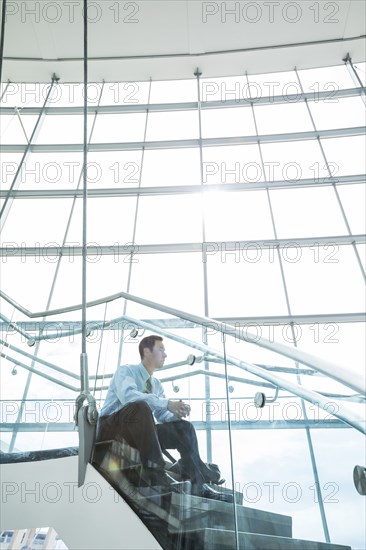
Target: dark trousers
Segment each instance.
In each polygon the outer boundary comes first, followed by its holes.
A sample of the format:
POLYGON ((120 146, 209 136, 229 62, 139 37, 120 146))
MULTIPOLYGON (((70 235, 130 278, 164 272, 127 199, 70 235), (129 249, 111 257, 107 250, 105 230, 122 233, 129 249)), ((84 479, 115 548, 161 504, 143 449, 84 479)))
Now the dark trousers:
POLYGON ((149 466, 149 461, 160 467, 164 467, 165 463, 162 453, 162 449, 177 449, 181 456, 182 468, 182 474, 184 478, 189 479, 194 483, 203 483, 203 478, 201 470, 203 464, 200 458, 196 433, 192 424, 184 419, 160 424, 155 424, 151 410, 145 401, 137 401, 127 405, 115 413, 99 418, 97 433, 97 441, 103 441, 123 438, 132 447, 139 450, 143 466, 149 466))

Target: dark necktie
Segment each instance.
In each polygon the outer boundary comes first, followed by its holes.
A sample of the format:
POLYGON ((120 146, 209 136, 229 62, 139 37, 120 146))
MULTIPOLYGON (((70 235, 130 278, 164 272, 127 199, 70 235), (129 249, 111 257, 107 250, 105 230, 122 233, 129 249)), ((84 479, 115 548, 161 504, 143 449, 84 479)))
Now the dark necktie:
POLYGON ((145 384, 145 388, 144 393, 152 393, 152 380, 150 376, 146 381, 145 384))

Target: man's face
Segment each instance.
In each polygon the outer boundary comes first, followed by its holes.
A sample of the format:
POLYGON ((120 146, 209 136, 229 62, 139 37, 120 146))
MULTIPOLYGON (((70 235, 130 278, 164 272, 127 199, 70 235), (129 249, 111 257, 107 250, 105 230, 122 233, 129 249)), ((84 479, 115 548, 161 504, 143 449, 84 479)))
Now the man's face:
POLYGON ((151 359, 155 366, 155 368, 161 368, 164 364, 165 359, 167 356, 163 342, 159 341, 155 341, 155 344, 152 351, 148 350, 151 359))

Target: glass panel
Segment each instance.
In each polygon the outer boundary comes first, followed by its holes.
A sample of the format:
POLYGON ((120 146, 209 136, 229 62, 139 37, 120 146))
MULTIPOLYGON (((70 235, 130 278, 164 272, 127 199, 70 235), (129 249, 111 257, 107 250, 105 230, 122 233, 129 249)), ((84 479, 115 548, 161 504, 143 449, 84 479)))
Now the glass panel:
POLYGON ((308 104, 313 117, 315 125, 318 130, 322 130, 338 128, 345 128, 361 126, 365 125, 365 105, 360 97, 351 97, 349 98, 338 98, 321 102, 309 102, 308 104))
POLYGON ((358 250, 361 262, 361 265, 363 265, 363 268, 366 273, 366 245, 356 245, 357 250, 358 250))
POLYGON ((144 132, 146 120, 146 113, 132 113, 130 114, 100 114, 97 116, 92 138, 92 143, 111 143, 134 142, 144 141, 144 132))
POLYGON ((212 184, 237 183, 264 181, 262 165, 258 145, 246 145, 244 146, 203 147, 203 183, 212 184))
MULTIPOLYGON (((273 399, 274 390, 264 387, 246 386, 233 381, 234 369, 230 364, 229 382, 232 387, 229 406, 224 405, 220 416, 229 414, 227 409, 230 405, 232 434, 234 445, 234 457, 241 457, 235 460, 235 477, 244 496, 244 504, 252 508, 272 511, 292 517, 292 538, 324 541, 324 535, 320 516, 319 501, 305 431, 297 428, 304 417, 301 400, 290 392, 281 389, 273 399), (267 399, 264 407, 257 409, 253 406, 255 391, 263 392, 267 399), (246 427, 245 434, 240 429, 244 423, 246 427), (263 437, 266 450, 263 454, 263 437), (242 453, 244 441, 246 452, 242 453), (311 524, 311 531, 305 526, 311 524), (265 431, 266 423, 270 429, 265 431)), ((357 506, 357 495, 352 483, 352 475, 354 456, 364 457, 363 436, 354 430, 348 429, 326 430, 327 436, 323 441, 320 435, 325 432, 321 424, 324 419, 331 422, 336 421, 331 413, 339 409, 331 408, 332 400, 330 396, 329 411, 324 411, 317 405, 305 402, 307 417, 312 429, 309 434, 314 446, 322 502, 325 508, 331 541, 348 544, 350 539, 344 531, 338 530, 335 524, 341 509, 350 500, 360 523, 355 528, 353 540, 359 545, 363 537, 361 512, 357 506), (330 447, 337 456, 334 445, 336 440, 347 451, 328 468, 330 447), (342 481, 344 476, 338 473, 344 466, 347 471, 347 482, 342 481)), ((297 375, 280 372, 278 365, 294 368, 294 364, 283 362, 284 358, 277 355, 270 358, 267 352, 267 358, 258 359, 272 369, 272 373, 283 380, 296 383, 297 375)), ((333 385, 329 378, 317 375, 305 369, 311 376, 301 375, 301 384, 314 389, 324 388, 320 391, 330 392, 333 385)), ((234 344, 229 337, 227 344, 227 353, 247 360, 248 344, 236 340, 234 344), (244 344, 245 354, 239 352, 244 344)), ((277 327, 272 334, 271 341, 283 341, 284 327, 277 327)), ((258 362, 253 351, 249 360, 258 362)), ((341 393, 353 393, 343 387, 341 393)), ((348 401, 341 405, 350 410, 348 401)), ((301 547, 308 547, 303 540, 301 547)), ((269 327, 264 327, 266 336, 269 327)), ((247 379, 247 372, 241 375, 247 379)))
POLYGON ((261 148, 263 155, 263 160, 266 172, 267 181, 279 181, 283 180, 295 183, 297 180, 309 178, 316 182, 322 183, 329 175, 318 143, 313 139, 308 141, 300 141, 277 143, 262 144, 261 148))
MULTIPOLYGON (((38 374, 33 375, 28 394, 29 399, 37 400, 40 395, 45 396, 36 408, 37 412, 43 408, 40 413, 47 417, 44 421, 73 423, 73 419, 75 400, 80 387, 81 323, 79 309, 78 313, 79 319, 72 321, 73 314, 68 313, 64 319, 58 317, 56 321, 49 320, 39 325, 42 330, 42 338, 38 359, 34 359, 37 372, 57 379, 57 384, 38 374), (57 372, 57 369, 64 369, 62 373, 57 372)), ((103 321, 109 322, 112 318, 104 303, 102 308, 88 308, 94 320, 87 320, 87 344, 90 386, 90 391, 98 397, 99 389, 108 373, 113 373, 116 367, 119 347, 118 332, 114 330, 102 330, 101 325, 103 321), (95 377, 96 373, 99 377, 96 383, 95 377)))
POLYGON ((202 138, 229 137, 245 135, 255 135, 255 129, 252 111, 249 107, 232 107, 227 109, 209 109, 201 111, 202 123, 202 138))
POLYGON ((197 83, 196 79, 192 79, 188 80, 152 81, 150 103, 171 103, 190 102, 197 101, 197 83))
POLYGON ((259 135, 263 134, 286 133, 293 132, 312 131, 313 129, 306 107, 305 102, 300 103, 265 105, 254 105, 254 113, 256 120, 259 135))
POLYGON ((125 188, 137 187, 141 176, 142 150, 135 151, 93 152, 88 153, 88 164, 89 168, 88 177, 88 188, 92 189, 125 188))
MULTIPOLYGON (((10 82, 6 89, 6 93, 3 95, 1 103, 3 107, 42 107, 46 98, 50 84, 34 83, 22 83, 10 82)), ((55 86, 53 89, 52 95, 55 95, 55 86)))
MULTIPOLYGON (((215 449, 215 455, 208 457, 210 445, 205 448, 206 438, 206 425, 202 423, 208 405, 206 389, 207 383, 202 374, 196 374, 187 384, 187 378, 197 370, 195 365, 177 364, 186 362, 187 355, 194 351, 190 346, 175 342, 164 337, 164 346, 169 358, 162 367, 154 371, 154 378, 160 379, 166 396, 171 400, 179 399, 192 408, 187 419, 193 424, 197 435, 198 447, 191 426, 189 451, 200 465, 198 475, 196 465, 188 467, 184 444, 187 440, 186 432, 188 428, 186 423, 164 422, 157 427, 162 447, 167 449, 171 456, 166 456, 166 471, 181 484, 175 486, 176 492, 168 487, 159 487, 157 482, 146 481, 147 469, 139 467, 143 457, 138 453, 132 453, 129 445, 114 445, 115 448, 97 447, 95 457, 96 465, 103 475, 107 475, 114 488, 118 487, 120 494, 127 494, 130 505, 142 516, 150 529, 164 548, 186 548, 188 544, 195 547, 203 547, 203 542, 210 533, 210 528, 214 528, 219 524, 222 530, 224 525, 231 531, 235 528, 231 482, 227 481, 226 485, 211 485, 200 488, 202 483, 194 483, 197 475, 204 476, 216 474, 198 458, 205 460, 221 459, 220 468, 230 464, 230 450, 228 446, 215 449), (223 502, 221 498, 202 499, 203 493, 199 490, 229 499, 232 502, 223 502), (178 461, 180 457, 173 440, 176 430, 180 430, 179 443, 182 460, 178 461), (158 529, 153 515, 160 517, 158 529), (146 519, 145 509, 149 510, 150 521, 146 519), (162 437, 167 431, 170 435, 168 439, 162 437), (159 498, 163 492, 164 498, 159 498)), ((139 362, 136 342, 133 346, 124 344, 122 350, 122 364, 131 364, 130 357, 133 357, 133 365, 139 362)), ((221 381, 221 391, 225 392, 225 376, 221 381)), ((234 539, 232 531, 229 535, 231 548, 234 539)), ((227 421, 222 421, 222 429, 227 428, 227 421)), ((217 481, 220 474, 216 469, 217 481)), ((237 494, 238 503, 242 497, 237 494)), ((196 351, 196 355, 203 355, 196 351)))
MULTIPOLYGON (((324 504, 331 540, 341 544, 349 545, 353 548, 362 548, 365 544, 365 533, 363 529, 365 513, 365 500, 360 500, 353 483, 353 470, 356 464, 365 464, 365 457, 364 436, 358 432, 349 429, 339 430, 320 429, 313 431, 312 435, 317 459, 317 464, 322 487, 324 504), (342 518, 343 514, 342 510, 347 507, 347 527, 345 530, 342 518), (330 455, 333 459, 329 460, 330 455)), ((313 491, 313 498, 317 497, 313 491)))
MULTIPOLYGON (((98 253, 93 256, 90 255, 87 265, 87 300, 94 300, 125 290, 126 288, 128 272, 130 265, 130 256, 102 256, 98 253), (104 275, 108 272, 108 278, 104 275)), ((81 276, 82 262, 81 257, 73 256, 62 258, 59 272, 53 295, 51 307, 54 308, 64 307, 81 303, 82 292, 81 289, 81 276)), ((93 318, 89 312, 87 319, 103 319, 104 313, 104 305, 101 310, 97 312, 93 311, 93 315, 97 315, 97 317, 93 318)), ((65 320, 74 319, 80 320, 81 317, 80 312, 66 314, 65 320)))
MULTIPOLYGON (((234 241, 258 239, 270 239, 274 237, 267 195, 265 191, 247 191, 239 192, 209 191, 204 193, 205 231, 206 241, 234 241)), ((236 252, 240 255, 240 251, 236 252)))
POLYGON ((241 100, 251 99, 246 76, 242 76, 238 75, 233 77, 200 79, 200 97, 202 102, 217 101, 225 102, 234 100, 238 102, 241 100))
POLYGON ((123 82, 105 83, 103 89, 103 93, 101 101, 101 105, 124 105, 147 104, 148 100, 150 84, 149 82, 134 82, 123 82))
POLYGON ((200 154, 199 149, 186 149, 146 150, 144 154, 144 160, 142 178, 142 186, 162 186, 185 185, 199 185, 201 180, 200 169, 200 154))
POLYGON ((198 138, 198 113, 194 111, 175 111, 170 112, 150 112, 148 118, 146 141, 189 139, 198 138))
MULTIPOLYGON (((3 315, 7 317, 7 319, 11 320, 14 316, 16 313, 17 322, 22 321, 27 319, 26 315, 18 311, 10 304, 4 300, 3 299, 1 306, 1 311, 3 315)), ((4 331, 5 330, 6 330, 8 334, 9 330, 9 326, 8 328, 7 323, 6 321, 4 326, 3 324, 4 331)), ((5 257, 3 257, 1 261, 5 263, 5 257)), ((9 273, 11 269, 11 267, 10 266, 9 269, 9 273)), ((15 331, 14 335, 17 332, 15 331)), ((2 335, 5 337, 5 334, 2 335)), ((8 261, 6 258, 6 262, 8 261)))
MULTIPOLYGON (((136 202, 136 197, 115 197, 111 198, 101 197, 99 198, 90 198, 88 202, 88 224, 87 240, 90 245, 94 244, 98 246, 111 245, 123 246, 132 241, 136 202), (108 211, 108 217, 104 218, 101 224, 100 219, 101 211, 108 211)), ((76 203, 67 237, 68 243, 82 243, 82 200, 78 199, 76 203)))
POLYGON ((314 101, 319 99, 318 92, 329 92, 330 99, 335 90, 342 89, 354 88, 355 86, 351 77, 345 65, 340 65, 338 66, 317 68, 313 69, 299 70, 298 74, 305 92, 314 92, 314 101))
POLYGON ((44 438, 44 432, 40 432, 24 433, 21 432, 17 435, 16 440, 15 447, 13 452, 30 451, 36 451, 42 449, 42 442, 44 438))
MULTIPOLYGON (((130 293, 171 307, 198 314, 203 314, 204 308, 202 297, 203 288, 202 265, 202 259, 200 254, 188 253, 184 254, 174 253, 176 254, 142 254, 137 257, 132 267, 132 275, 130 293)), ((146 316, 156 318, 165 318, 167 315, 128 301, 127 310, 128 315, 137 318, 146 318, 146 316)))
POLYGON ((363 84, 363 86, 366 86, 366 63, 359 63, 359 62, 353 65, 360 79, 363 84))
MULTIPOLYGON (((265 430, 248 429, 244 432, 240 430, 233 432, 234 456, 242 456, 235 462, 237 483, 243 495, 243 505, 253 510, 259 519, 264 512, 280 514, 277 517, 273 516, 271 527, 261 529, 271 535, 292 537, 299 540, 305 549, 307 540, 324 540, 318 507, 314 500, 314 495, 310 488, 314 484, 307 446, 306 433, 302 430, 291 430, 287 429, 265 430), (241 453, 244 445, 247 452, 241 453)), ((260 419, 269 414, 263 413, 262 409, 256 410, 252 401, 241 405, 244 416, 243 420, 260 419)), ((301 411, 300 401, 290 395, 285 402, 280 403, 282 409, 289 405, 288 412, 295 415, 301 411)), ((279 420, 283 416, 278 414, 279 420)))
POLYGON ((287 313, 279 263, 276 251, 261 248, 260 243, 246 249, 233 251, 208 249, 207 254, 208 284, 210 311, 210 317, 240 317, 278 315, 287 313))
POLYGON ((46 153, 32 153, 26 157, 21 169, 19 181, 20 182, 19 189, 23 190, 38 189, 36 190, 45 189, 49 190, 56 189, 76 189, 78 184, 81 172, 83 160, 82 153, 64 153, 58 152, 56 158, 54 154, 46 153))
MULTIPOLYGON (((57 379, 58 383, 49 380, 45 377, 32 372, 28 391, 26 395, 26 402, 22 416, 22 422, 50 423, 55 424, 61 423, 72 424, 74 408, 80 385, 80 360, 77 352, 81 352, 81 346, 77 348, 73 341, 74 353, 73 362, 70 369, 67 368, 68 363, 64 362, 62 351, 70 342, 61 339, 59 335, 51 339, 42 341, 40 347, 41 351, 37 354, 39 359, 45 361, 76 374, 78 379, 65 374, 61 374, 37 361, 34 362, 35 370, 57 379), (62 386, 62 382, 71 386, 73 390, 62 386)), ((60 447, 54 433, 46 442, 47 426, 38 426, 33 430, 43 435, 41 448, 60 447)), ((65 446, 77 443, 78 438, 70 431, 65 430, 65 446)), ((57 325, 48 323, 50 328, 49 335, 52 330, 56 335, 61 333, 55 329, 57 325)))
MULTIPOLYGON (((74 83, 58 83, 53 89, 48 105, 51 107, 68 107, 70 106, 75 107, 84 105, 84 84, 72 82, 74 83)), ((97 107, 102 87, 102 83, 89 83, 87 86, 87 93, 88 105, 97 107)))
POLYGON ((9 115, 5 115, 1 114, 1 142, 3 145, 10 144, 21 144, 26 145, 30 138, 38 117, 32 115, 28 115, 20 118, 17 114, 9 115))
POLYGON ((356 136, 354 137, 326 139, 322 139, 321 143, 324 149, 326 157, 332 164, 332 172, 335 177, 343 175, 365 174, 366 156, 366 136, 356 136))
MULTIPOLYGON (((0 442, 0 447, 1 451, 6 452, 8 452, 11 441, 12 433, 10 432, 3 432, 1 433, 0 442)), ((6 404, 5 401, 3 401, 5 408, 6 404)), ((11 419, 7 420, 10 421, 10 420, 11 419)))
POLYGON ((250 96, 255 100, 264 97, 274 98, 274 96, 281 96, 285 98, 290 95, 294 94, 296 96, 301 93, 301 89, 299 85, 298 80, 294 71, 285 71, 287 72, 282 72, 263 74, 248 75, 248 79, 250 87, 250 96))
MULTIPOLYGON (((245 318, 235 321, 235 327, 238 331, 239 336, 245 340, 235 337, 227 336, 226 348, 227 354, 239 360, 262 366, 288 368, 294 366, 293 361, 289 358, 279 354, 274 354, 274 352, 261 345, 263 339, 271 343, 278 342, 288 345, 293 343, 290 323, 286 324, 282 324, 269 320, 264 322, 260 320, 247 320, 245 318)), ((243 377, 248 380, 256 381, 259 386, 263 386, 263 381, 255 375, 238 366, 232 367, 234 374, 243 377)), ((232 397, 242 396, 248 396, 257 391, 255 383, 250 389, 243 386, 245 391, 241 392, 241 381, 239 388, 235 385, 235 381, 233 379, 234 389, 232 397)), ((275 395, 272 386, 268 391, 268 397, 275 395)), ((252 409, 253 413, 252 403, 247 407, 252 409)), ((254 420, 256 416, 254 413, 254 420)))
POLYGON ((4 243, 17 243, 18 246, 49 247, 53 244, 55 246, 61 246, 63 241, 66 225, 69 215, 72 203, 72 199, 56 199, 58 200, 46 199, 35 201, 32 199, 20 199, 14 200, 2 233, 2 238, 4 243), (22 223, 18 222, 22 219, 22 223))
POLYGON ((366 231, 366 222, 364 205, 366 204, 366 190, 364 185, 339 185, 337 188, 349 225, 353 234, 364 234, 366 231))
MULTIPOLYGON (((326 360, 345 367, 350 371, 363 375, 366 356, 365 332, 363 323, 332 322, 324 323, 319 320, 313 323, 301 325, 296 324, 297 343, 299 348, 326 360)), ((283 336, 291 332, 287 329, 283 332, 283 336)), ((322 380, 329 383, 329 381, 325 376, 322 380)), ((283 343, 286 343, 286 339, 282 338, 283 343)))
MULTIPOLYGON (((48 114, 43 121, 39 132, 35 141, 38 144, 65 144, 70 143, 81 144, 83 141, 83 115, 52 115, 48 114)), ((91 114, 88 118, 88 126, 89 132, 92 125, 93 117, 91 114)))
MULTIPOLYGON (((312 467, 305 430, 300 430, 300 423, 304 417, 300 398, 282 389, 274 397, 274 388, 269 388, 258 379, 230 364, 230 357, 240 357, 247 362, 248 356, 242 349, 248 350, 248 344, 229 338, 226 345, 229 374, 229 402, 226 402, 224 394, 214 394, 214 383, 210 384, 212 395, 210 402, 212 414, 212 420, 219 424, 231 416, 231 434, 233 445, 235 488, 245 497, 243 503, 247 508, 247 518, 255 516, 259 522, 264 510, 268 513, 275 512, 280 515, 272 518, 270 527, 265 530, 267 535, 279 535, 302 539, 301 547, 307 548, 306 539, 324 541, 324 538, 312 467), (254 404, 254 396, 257 391, 264 392, 267 398, 265 407, 257 409, 254 404), (247 379, 252 380, 251 384, 244 384, 247 379), (263 452, 263 440, 267 451, 263 452), (241 431, 245 425, 245 432, 241 431)), ((229 445, 219 425, 213 433, 213 447, 219 463, 223 462, 224 454, 223 449, 229 445)), ((322 495, 327 503, 332 502, 329 498, 334 487, 333 482, 338 479, 334 472, 332 477, 327 477, 326 471, 320 471, 320 484, 322 495)), ((283 364, 283 356, 270 359, 267 355, 267 367, 273 369, 276 376, 292 382, 296 380, 294 375, 275 372, 279 364, 294 368, 290 362, 283 364)), ((317 445, 315 453, 320 452, 325 465, 329 457, 326 448, 321 449, 317 445)), ((338 430, 339 437, 346 440, 349 430, 338 430)), ((308 415, 311 422, 319 409, 311 404, 312 416, 308 415)), ((332 542, 336 540, 337 532, 331 531, 332 542)), ((319 423, 323 417, 318 417, 314 427, 320 427, 319 423)), ((230 475, 230 470, 226 468, 223 475, 230 475)), ((358 528, 356 537, 361 535, 362 530, 358 528)), ((250 360, 255 357, 255 351, 250 360)), ((237 510, 239 516, 240 506, 237 510)))
MULTIPOLYGON (((8 423, 15 423, 20 409, 20 405, 19 400, 22 400, 25 385, 29 374, 27 370, 15 365, 12 361, 2 359, 1 378, 1 383, 3 388, 6 388, 6 394, 2 395, 1 408, 2 417, 1 422, 8 423)), ((23 361, 30 367, 30 361, 28 360, 23 361)), ((13 355, 10 351, 8 356, 12 357, 13 355)), ((16 345, 13 340, 12 338, 12 343, 16 345)))
POLYGON ((352 246, 324 245, 301 249, 295 246, 291 249, 283 249, 285 275, 289 293, 289 297, 293 314, 315 314, 323 312, 332 313, 361 312, 364 307, 364 285, 352 246))
MULTIPOLYGON (((54 254, 52 257, 48 249, 39 245, 36 249, 36 257, 27 257, 22 254, 22 243, 19 242, 15 247, 21 254, 17 257, 3 257, 1 262, 2 272, 2 290, 17 302, 26 308, 32 311, 38 311, 44 309, 46 306, 52 282, 56 268, 57 260, 54 254), (20 273, 22 274, 21 281, 19 285, 20 273)), ((16 320, 20 316, 18 312, 14 312, 16 320)), ((6 248, 7 243, 3 241, 2 246, 6 248)), ((3 308, 3 314, 7 314, 3 308)))
POLYGON ((2 152, 0 156, 0 177, 3 191, 10 188, 13 181, 20 162, 22 158, 22 154, 18 153, 8 153, 2 152))
POLYGON ((323 188, 279 189, 271 191, 271 199, 277 232, 278 238, 297 238, 309 236, 319 237, 324 236, 338 235, 347 233, 347 228, 344 222, 341 211, 332 187, 323 188))
POLYGON ((197 195, 181 195, 179 196, 140 197, 139 203, 137 225, 135 241, 138 245, 147 244, 194 242, 200 242, 202 238, 202 214, 201 197, 197 195))

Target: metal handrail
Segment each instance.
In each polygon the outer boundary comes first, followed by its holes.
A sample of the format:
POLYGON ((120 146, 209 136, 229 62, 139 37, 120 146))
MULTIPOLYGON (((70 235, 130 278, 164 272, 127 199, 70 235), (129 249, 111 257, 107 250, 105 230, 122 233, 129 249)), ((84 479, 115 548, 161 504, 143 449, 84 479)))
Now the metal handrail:
POLYGON ((273 386, 282 388, 287 390, 295 395, 308 401, 337 417, 353 427, 362 433, 366 434, 366 420, 343 408, 341 404, 337 404, 338 411, 329 411, 329 399, 323 395, 308 389, 296 383, 291 382, 278 376, 272 372, 253 364, 238 360, 231 356, 222 353, 206 345, 190 341, 181 336, 170 333, 153 324, 142 321, 137 321, 125 315, 126 320, 148 330, 152 330, 165 337, 212 355, 213 357, 224 358, 229 363, 253 374, 273 384, 273 386))
POLYGON ((80 391, 80 388, 76 388, 76 387, 66 383, 59 379, 57 379, 47 374, 37 370, 33 367, 31 367, 20 361, 0 351, 0 357, 10 361, 12 363, 17 366, 19 366, 32 373, 40 376, 56 384, 72 391, 80 391))
MULTIPOLYGON (((210 348, 206 345, 191 341, 183 337, 168 332, 153 324, 138 320, 125 316, 124 319, 133 324, 154 332, 185 345, 211 355, 213 358, 224 359, 229 363, 257 376, 262 380, 265 380, 274 386, 283 388, 295 395, 306 400, 323 409, 329 413, 329 398, 326 396, 305 388, 282 378, 260 366, 238 360, 230 356, 224 357, 223 353, 217 350, 210 348)), ((343 408, 341 404, 338 404, 338 410, 331 413, 362 433, 366 433, 365 421, 350 411, 343 408)), ((50 376, 33 369, 33 372, 53 382, 55 382, 77 392, 76 388, 57 380, 50 376)), ((24 368, 31 370, 25 364, 1 353, 0 355, 24 368)), ((95 389, 99 390, 107 389, 107 386, 102 386, 95 389)), ((202 374, 210 375, 210 372, 202 371, 202 374)))
MULTIPOLYGON (((329 412, 329 401, 326 395, 317 393, 310 390, 304 390, 303 387, 284 381, 278 377, 271 376, 269 380, 273 382, 276 380, 278 384, 298 396, 301 397, 328 412, 329 412)), ((362 419, 339 406, 337 411, 332 411, 332 415, 336 417, 362 433, 366 433, 365 424, 362 419)), ((78 393, 81 389, 73 386, 28 366, 21 362, 0 352, 0 356, 25 369, 65 388, 78 393)), ((201 374, 212 377, 224 379, 225 375, 208 371, 200 370, 160 380, 164 382, 196 375, 201 374)), ((238 377, 230 377, 230 380, 239 382, 248 383, 248 380, 242 380, 238 377)), ((95 388, 99 391, 104 389, 108 389, 108 385, 95 388)), ((269 386, 269 384, 263 383, 262 386, 269 386)), ((250 371, 250 368, 245 369, 250 371)), ((163 335, 168 336, 168 334, 163 335)))
MULTIPOLYGON (((55 364, 34 356, 17 347, 10 344, 0 338, 0 345, 3 345, 16 352, 34 361, 51 369, 71 377, 80 382, 80 374, 76 374, 60 367, 55 364)), ((165 372, 178 367, 201 363, 203 361, 210 363, 223 364, 224 360, 217 357, 211 357, 204 355, 196 357, 192 355, 185 359, 185 360, 165 365, 158 371, 165 372), (194 362, 189 362, 190 357, 194 358, 194 362)), ((315 371, 309 370, 284 367, 275 367, 262 364, 253 364, 268 371, 280 373, 311 375, 317 374, 315 371)), ((359 394, 349 395, 324 392, 317 392, 326 397, 360 403, 365 403, 366 397, 360 396, 359 394)), ((230 376, 230 380, 257 386, 272 388, 274 384, 243 378, 230 376)), ((89 380, 104 380, 113 378, 113 372, 101 375, 89 374, 89 380)), ((179 374, 168 377, 159 379, 163 382, 177 380, 188 376, 185 374, 179 374)), ((206 371, 195 371, 190 371, 189 377, 199 373, 211 376, 224 377, 220 374, 206 371)), ((58 383, 55 378, 50 378, 46 373, 34 369, 29 366, 29 370, 54 382, 58 383)), ((16 364, 25 368, 25 365, 9 355, 3 354, 3 357, 16 364)), ((95 388, 100 390, 108 388, 103 386, 95 388)), ((73 391, 79 391, 80 388, 73 387, 73 391)))
MULTIPOLYGON (((86 303, 86 307, 91 307, 123 298, 171 315, 204 327, 208 329, 212 329, 222 333, 227 334, 244 341, 251 343, 278 353, 295 361, 306 365, 322 373, 352 389, 358 393, 366 396, 366 382, 362 377, 355 373, 351 373, 343 367, 334 364, 294 347, 283 344, 272 342, 263 337, 258 340, 255 335, 247 333, 245 337, 241 334, 239 329, 231 325, 226 324, 207 317, 195 315, 126 293, 122 291, 115 294, 92 301, 86 303)), ((52 310, 33 313, 18 304, 2 291, 0 291, 0 296, 18 310, 30 318, 50 316, 82 309, 80 304, 52 310)))
POLYGON ((0 345, 4 346, 26 357, 31 359, 35 362, 45 366, 60 373, 73 378, 80 381, 80 376, 72 372, 62 368, 54 364, 28 353, 15 346, 12 345, 0 338, 0 345))

